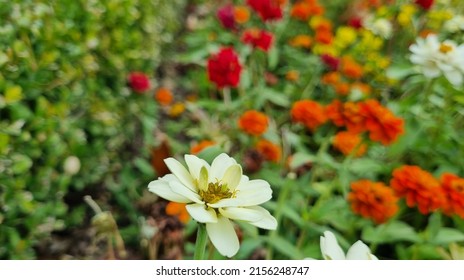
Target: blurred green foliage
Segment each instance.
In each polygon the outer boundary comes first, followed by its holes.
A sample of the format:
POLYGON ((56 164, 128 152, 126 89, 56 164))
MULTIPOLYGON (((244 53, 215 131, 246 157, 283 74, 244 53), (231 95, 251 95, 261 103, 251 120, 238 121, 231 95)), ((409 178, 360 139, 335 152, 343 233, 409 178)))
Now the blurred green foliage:
POLYGON ((150 92, 144 95, 134 94, 126 85, 127 75, 132 71, 142 71, 152 78, 154 69, 158 65, 163 44, 170 42, 178 24, 179 8, 186 1, 144 0, 68 0, 64 1, 0 0, 0 259, 28 259, 37 257, 33 247, 43 238, 53 231, 81 224, 87 210, 82 198, 85 194, 93 194, 103 190, 110 194, 108 200, 115 200, 116 216, 120 211, 137 225, 137 212, 129 201, 139 198, 146 181, 153 178, 151 169, 144 168, 153 140, 152 133, 155 126, 157 109, 150 92), (66 159, 71 166, 63 166, 66 159))

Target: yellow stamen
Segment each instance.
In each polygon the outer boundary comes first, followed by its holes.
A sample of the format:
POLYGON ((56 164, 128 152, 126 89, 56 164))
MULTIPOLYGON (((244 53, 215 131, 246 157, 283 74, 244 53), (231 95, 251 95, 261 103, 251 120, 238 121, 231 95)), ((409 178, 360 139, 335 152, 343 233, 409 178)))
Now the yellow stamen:
POLYGON ((207 189, 205 190, 200 189, 199 194, 202 199, 205 203, 211 203, 209 204, 215 203, 223 199, 228 198, 235 197, 235 192, 231 192, 228 187, 227 184, 222 184, 219 182, 215 182, 217 183, 209 183, 207 189))
POLYGON ((453 50, 453 47, 450 45, 443 43, 440 46, 439 51, 445 54, 453 50))

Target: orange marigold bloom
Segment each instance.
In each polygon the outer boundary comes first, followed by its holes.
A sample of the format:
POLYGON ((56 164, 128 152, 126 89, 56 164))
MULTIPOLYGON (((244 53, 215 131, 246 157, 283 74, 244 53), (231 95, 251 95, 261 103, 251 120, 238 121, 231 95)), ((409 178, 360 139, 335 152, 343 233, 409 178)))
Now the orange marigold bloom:
POLYGON ((185 206, 187 205, 183 203, 171 202, 169 202, 166 207, 165 211, 167 215, 174 216, 176 216, 181 222, 185 224, 190 220, 190 216, 187 211, 185 206))
POLYGON ((240 24, 244 24, 244 23, 248 22, 248 21, 250 17, 250 13, 249 9, 245 6, 234 6, 233 11, 235 21, 240 24))
POLYGON ((280 161, 282 152, 280 147, 277 145, 267 140, 261 139, 257 144, 256 148, 261 155, 262 155, 264 159, 269 161, 278 162, 280 161))
POLYGON ((355 157, 359 157, 366 153, 367 148, 366 144, 362 144, 362 139, 358 134, 347 131, 337 132, 333 140, 334 147, 345 155, 349 155, 355 152, 355 157))
POLYGON ((347 77, 354 79, 358 79, 362 77, 363 73, 363 67, 352 59, 351 57, 343 57, 341 63, 341 72, 347 77))
POLYGON ((214 141, 207 140, 203 140, 196 144, 197 145, 192 146, 190 150, 191 154, 197 154, 201 152, 204 149, 210 146, 212 146, 216 144, 214 141))
POLYGON ((345 82, 340 82, 336 84, 335 85, 335 92, 340 95, 348 95, 350 91, 350 84, 345 82))
POLYGON ((464 178, 461 178, 454 174, 448 173, 444 173, 441 177, 441 181, 442 187, 446 197, 447 201, 443 208, 443 212, 447 215, 455 214, 464 219, 464 178))
POLYGON ((267 116, 264 114, 260 112, 253 110, 249 110, 244 113, 240 118, 238 123, 240 128, 245 132, 252 135, 258 136, 262 134, 267 130, 269 121, 267 116))
POLYGON ((335 125, 339 127, 346 126, 348 130, 353 133, 359 133, 365 131, 364 120, 363 116, 360 112, 360 108, 357 103, 351 102, 342 103, 341 101, 336 99, 326 107, 326 112, 328 117, 335 125))
POLYGON ((287 72, 285 78, 287 79, 285 80, 292 81, 297 81, 299 78, 299 72, 295 70, 291 70, 287 72))
POLYGON ((443 206, 446 202, 443 190, 440 185, 439 181, 434 178, 430 173, 417 166, 412 166, 406 165, 393 170, 393 177, 389 183, 399 197, 406 197, 406 202, 408 207, 413 207, 417 205, 419 210, 422 214, 426 214, 443 206))
POLYGON ((329 45, 332 43, 334 37, 331 31, 323 29, 318 29, 316 30, 315 39, 316 41, 322 44, 329 45))
POLYGON ((360 104, 360 112, 365 119, 365 127, 369 132, 369 136, 371 140, 376 141, 380 141, 384 145, 388 145, 394 142, 400 135, 404 133, 404 120, 393 115, 393 114, 388 108, 384 107, 376 100, 368 100, 360 104))
POLYGON ((167 105, 171 104, 173 100, 173 96, 172 92, 169 89, 162 87, 155 92, 155 96, 154 96, 158 103, 159 103, 162 105, 167 105))
POLYGON ((335 72, 329 72, 323 75, 321 79, 321 82, 324 84, 329 85, 333 85, 337 84, 340 80, 340 75, 339 73, 334 71, 335 72))
POLYGON ((393 190, 381 182, 374 182, 367 180, 359 180, 351 184, 351 191, 348 195, 348 201, 350 202, 352 211, 364 217, 372 219, 375 223, 380 224, 385 222, 397 213, 399 209, 398 204, 397 206, 398 199, 395 195, 393 190))
POLYGON ((311 47, 312 43, 312 38, 308 35, 297 35, 297 36, 292 38, 289 42, 290 46, 294 47, 309 48, 311 47))
POLYGON ((291 12, 291 16, 295 18, 303 21, 307 21, 311 16, 316 15, 322 15, 324 12, 324 8, 318 4, 316 0, 305 0, 295 3, 292 7, 291 12))
POLYGON ((316 129, 319 126, 323 124, 327 121, 327 116, 325 112, 325 108, 318 103, 311 100, 301 100, 294 103, 291 110, 291 114, 293 121, 303 123, 307 127, 312 130, 316 129))

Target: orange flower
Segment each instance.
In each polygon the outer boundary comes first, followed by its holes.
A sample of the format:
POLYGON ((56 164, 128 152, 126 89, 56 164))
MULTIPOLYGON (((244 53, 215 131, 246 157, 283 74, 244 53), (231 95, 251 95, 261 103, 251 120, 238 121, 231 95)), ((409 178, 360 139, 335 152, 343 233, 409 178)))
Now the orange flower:
POLYGON ((341 63, 341 71, 346 77, 354 79, 358 79, 362 77, 363 73, 363 67, 352 59, 351 57, 343 57, 341 63))
POLYGON ((388 145, 394 142, 400 135, 404 133, 404 123, 403 119, 394 116, 392 112, 387 108, 383 107, 377 100, 368 100, 360 104, 360 112, 365 119, 365 127, 369 132, 369 136, 371 140, 376 141, 380 141, 384 145, 388 145))
POLYGON ((362 144, 362 138, 357 134, 347 131, 343 131, 337 133, 334 138, 333 143, 334 147, 345 155, 351 155, 355 150, 355 157, 359 157, 366 153, 367 148, 366 144, 362 144))
POLYGON ((333 35, 331 31, 330 30, 322 29, 318 29, 316 30, 315 39, 316 41, 322 44, 329 45, 332 43, 333 39, 333 35))
POLYGON ((311 130, 315 130, 319 126, 326 122, 327 118, 324 107, 318 103, 311 100, 301 100, 294 103, 291 110, 291 114, 293 121, 302 123, 311 130))
POLYGON ((345 82, 340 82, 336 84, 335 85, 335 92, 340 95, 344 96, 349 94, 350 90, 350 84, 345 82))
POLYGON ((247 23, 250 17, 250 13, 249 9, 245 6, 235 6, 233 10, 234 18, 237 23, 242 24, 247 23))
POLYGON ((333 85, 337 84, 340 80, 340 74, 337 72, 328 72, 322 76, 321 81, 324 84, 329 85, 333 85))
POLYGON ((256 148, 261 155, 262 155, 265 160, 276 162, 279 162, 281 158, 281 148, 277 145, 267 140, 261 139, 257 144, 256 148))
POLYGON ((419 210, 422 214, 426 214, 443 206, 446 201, 443 191, 438 180, 437 180, 428 172, 417 166, 411 166, 405 165, 399 168, 398 168, 393 171, 393 177, 389 183, 399 197, 405 197, 408 207, 413 207, 417 205, 419 210))
POLYGON ((291 70, 287 72, 285 78, 287 79, 285 80, 292 81, 297 81, 299 78, 299 72, 295 70, 291 70))
POLYGON ((397 213, 399 208, 397 204, 398 200, 392 189, 380 182, 374 182, 367 180, 359 180, 351 184, 352 191, 348 194, 348 200, 351 205, 352 211, 366 218, 371 218, 375 223, 380 224, 385 222, 397 213))
POLYGON ((173 202, 169 202, 166 207, 165 211, 167 215, 174 216, 178 218, 181 222, 185 224, 190 220, 190 216, 187 211, 185 207, 186 204, 182 203, 173 202))
POLYGON ((269 121, 267 116, 264 114, 260 112, 253 110, 249 110, 244 113, 240 118, 238 123, 240 128, 245 132, 252 135, 258 136, 262 134, 267 130, 269 121))
POLYGON ((441 177, 441 182, 445 195, 447 199, 447 203, 444 206, 443 212, 447 215, 457 214, 460 218, 464 219, 464 178, 461 178, 453 174, 449 173, 444 173, 441 177))
POLYGON ((359 133, 365 131, 364 120, 363 116, 360 112, 360 108, 357 103, 351 102, 342 103, 340 100, 335 100, 326 107, 327 116, 335 125, 339 127, 346 126, 348 130, 353 133, 359 133))
POLYGON ((312 44, 312 39, 310 36, 306 35, 298 35, 294 37, 289 41, 290 46, 294 47, 303 48, 310 48, 312 44))
POLYGON ((173 96, 172 92, 169 89, 162 87, 155 92, 155 96, 154 96, 158 103, 159 103, 162 105, 167 105, 171 104, 173 100, 173 96))
POLYGON ((196 144, 197 145, 192 146, 190 150, 191 154, 195 154, 195 155, 199 153, 204 149, 210 146, 212 146, 216 144, 214 141, 207 140, 203 140, 196 144))
POLYGON ((311 16, 316 15, 322 15, 324 12, 324 8, 318 4, 316 0, 304 0, 296 3, 292 6, 291 11, 291 16, 295 18, 303 21, 307 21, 311 16))

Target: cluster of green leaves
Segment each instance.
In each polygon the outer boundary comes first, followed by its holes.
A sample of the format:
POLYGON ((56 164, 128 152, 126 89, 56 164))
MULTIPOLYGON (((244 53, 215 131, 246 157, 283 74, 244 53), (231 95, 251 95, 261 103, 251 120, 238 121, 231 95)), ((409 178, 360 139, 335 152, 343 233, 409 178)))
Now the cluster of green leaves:
MULTIPOLYGON (((171 41, 172 34, 178 28, 177 17, 184 1, 141 0, 65 1, 0 0, 0 220, 0 258, 21 259, 35 258, 34 245, 55 230, 68 230, 83 223, 87 210, 82 198, 86 194, 96 194, 111 201, 117 216, 120 211, 136 227, 138 214, 133 202, 139 198, 143 188, 153 175, 144 158, 148 158, 149 148, 153 143, 152 131, 156 123, 156 106, 152 100, 152 94, 138 95, 131 92, 126 83, 130 71, 144 71, 150 78, 159 62, 162 45, 171 41), (63 163, 72 156, 80 160, 80 172, 65 170, 63 163)), ((128 239, 137 240, 138 232, 132 230, 128 239)))

